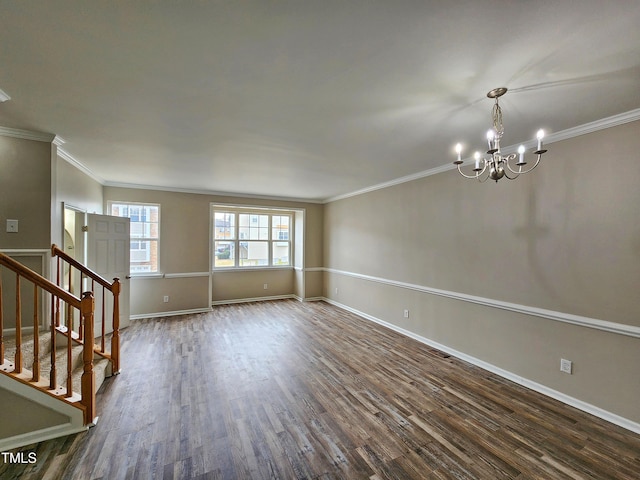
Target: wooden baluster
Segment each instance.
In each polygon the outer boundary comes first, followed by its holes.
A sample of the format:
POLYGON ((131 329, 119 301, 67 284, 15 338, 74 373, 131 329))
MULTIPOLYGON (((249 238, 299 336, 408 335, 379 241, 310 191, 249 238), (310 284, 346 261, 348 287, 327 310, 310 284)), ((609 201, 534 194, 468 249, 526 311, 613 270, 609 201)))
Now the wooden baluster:
MULTIPOLYGON (((95 377, 93 369, 93 341, 88 341, 84 343, 83 356, 84 367, 81 382, 82 403, 85 407, 85 424, 93 423, 95 416, 95 377)), ((84 321, 87 339, 93 339, 95 301, 92 292, 85 292, 81 301, 81 316, 84 321)))
POLYGON ((33 349, 34 347, 33 356, 33 365, 32 369, 33 371, 32 382, 36 382, 39 381, 40 373, 39 350, 39 313, 38 288, 36 284, 34 284, 34 303, 33 308, 34 308, 33 331, 33 349))
POLYGON ((49 389, 53 391, 56 387, 57 380, 56 361, 56 339, 57 335, 56 324, 56 314, 54 311, 54 306, 58 299, 53 293, 51 296, 51 304, 52 308, 51 313, 51 323, 50 327, 51 343, 51 348, 50 357, 51 361, 50 376, 50 380, 49 389))
POLYGON ((4 363, 4 356, 5 352, 4 348, 3 329, 4 331, 3 314, 3 301, 2 278, 2 268, 0 268, 0 362, 4 363))
POLYGON ((72 331, 73 313, 73 309, 67 304, 67 311, 66 319, 67 329, 67 365, 66 398, 71 397, 73 393, 72 376, 73 365, 72 350, 73 343, 72 342, 72 331))
POLYGON ((14 373, 22 373, 22 334, 21 303, 20 280, 20 275, 16 273, 16 318, 15 322, 16 328, 15 342, 16 342, 15 362, 15 366, 14 373))
POLYGON ((106 290, 104 286, 102 288, 102 315, 101 324, 102 328, 101 335, 101 352, 104 353, 105 351, 105 347, 106 325, 106 290))
MULTIPOLYGON (((78 328, 78 337, 80 341, 84 341, 84 329, 82 316, 79 311, 78 328)), ((79 291, 82 291, 83 288, 84 276, 83 272, 80 272, 80 284, 79 291)), ((70 270, 72 268, 71 264, 70 266, 70 270)))
MULTIPOLYGON (((55 310, 56 313, 55 318, 55 326, 58 327, 60 326, 60 297, 56 297, 55 310)), ((61 277, 60 258, 58 258, 57 273, 56 280, 56 284, 61 288, 61 277)), ((54 309, 54 304, 52 304, 52 309, 54 309)), ((56 387, 51 387, 54 388, 56 387)))
POLYGON ((113 329, 111 343, 111 348, 112 368, 114 374, 119 373, 120 369, 119 368, 119 297, 121 286, 119 278, 114 278, 114 281, 112 285, 113 301, 113 316, 112 325, 113 329))

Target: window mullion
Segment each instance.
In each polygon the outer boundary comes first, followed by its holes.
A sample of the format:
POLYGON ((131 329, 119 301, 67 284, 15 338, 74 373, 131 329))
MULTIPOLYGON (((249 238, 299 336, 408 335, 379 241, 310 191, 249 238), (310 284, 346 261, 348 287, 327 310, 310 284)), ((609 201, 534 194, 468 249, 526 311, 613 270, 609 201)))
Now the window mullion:
POLYGON ((235 247, 234 258, 234 266, 235 268, 239 267, 240 245, 239 227, 240 229, 239 222, 239 215, 236 211, 234 214, 233 212, 234 220, 234 243, 235 247))
POLYGON ((269 214, 267 218, 268 218, 267 232, 268 234, 267 238, 268 260, 268 266, 273 266, 273 258, 272 260, 273 252, 273 245, 271 241, 272 239, 272 221, 273 215, 269 214))

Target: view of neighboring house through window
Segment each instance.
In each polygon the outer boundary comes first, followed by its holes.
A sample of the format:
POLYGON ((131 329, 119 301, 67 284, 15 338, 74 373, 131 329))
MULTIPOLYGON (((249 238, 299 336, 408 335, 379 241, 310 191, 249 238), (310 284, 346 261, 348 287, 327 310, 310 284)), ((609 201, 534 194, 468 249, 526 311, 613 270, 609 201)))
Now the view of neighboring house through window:
POLYGON ((130 218, 130 271, 132 274, 141 273, 157 273, 159 270, 159 230, 160 206, 155 204, 119 203, 110 203, 110 214, 114 216, 125 217, 130 218))
POLYGON ((214 214, 214 268, 291 266, 291 215, 287 213, 273 213, 269 211, 262 211, 249 212, 215 209, 214 214))

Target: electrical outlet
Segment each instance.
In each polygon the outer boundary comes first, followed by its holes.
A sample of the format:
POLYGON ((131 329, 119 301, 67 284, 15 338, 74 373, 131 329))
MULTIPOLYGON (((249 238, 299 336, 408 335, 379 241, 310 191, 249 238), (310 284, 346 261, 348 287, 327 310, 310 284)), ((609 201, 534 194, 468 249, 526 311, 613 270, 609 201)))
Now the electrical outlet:
POLYGON ((404 309, 403 316, 404 314, 404 318, 409 318, 409 311, 408 309, 404 309))
POLYGON ((266 283, 263 284, 263 289, 266 290, 268 289, 268 284, 266 283))
POLYGON ((339 291, 337 286, 335 289, 335 294, 338 295, 338 291, 339 291))
POLYGON ((166 294, 163 298, 163 302, 166 303, 170 302, 169 301, 169 296, 167 295, 166 294))
POLYGON ((565 359, 561 359, 560 366, 560 371, 568 374, 572 374, 572 361, 565 359))

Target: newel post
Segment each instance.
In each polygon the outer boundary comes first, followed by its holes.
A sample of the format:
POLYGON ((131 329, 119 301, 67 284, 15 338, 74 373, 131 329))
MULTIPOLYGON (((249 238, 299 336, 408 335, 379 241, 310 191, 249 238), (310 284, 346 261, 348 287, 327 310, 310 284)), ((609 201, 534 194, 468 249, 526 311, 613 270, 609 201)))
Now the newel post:
POLYGON ((120 341, 119 336, 119 321, 120 315, 119 296, 121 288, 121 284, 119 278, 115 278, 112 287, 113 299, 114 303, 113 308, 113 316, 112 325, 113 329, 111 343, 111 353, 113 374, 119 373, 120 369, 119 367, 120 359, 119 360, 120 352, 119 346, 120 341))
POLYGON ((82 403, 85 408, 85 424, 92 423, 95 417, 95 377, 93 369, 94 347, 94 317, 95 301, 92 292, 85 292, 81 301, 81 313, 85 329, 85 336, 83 352, 83 361, 84 367, 81 379, 81 387, 82 403))

